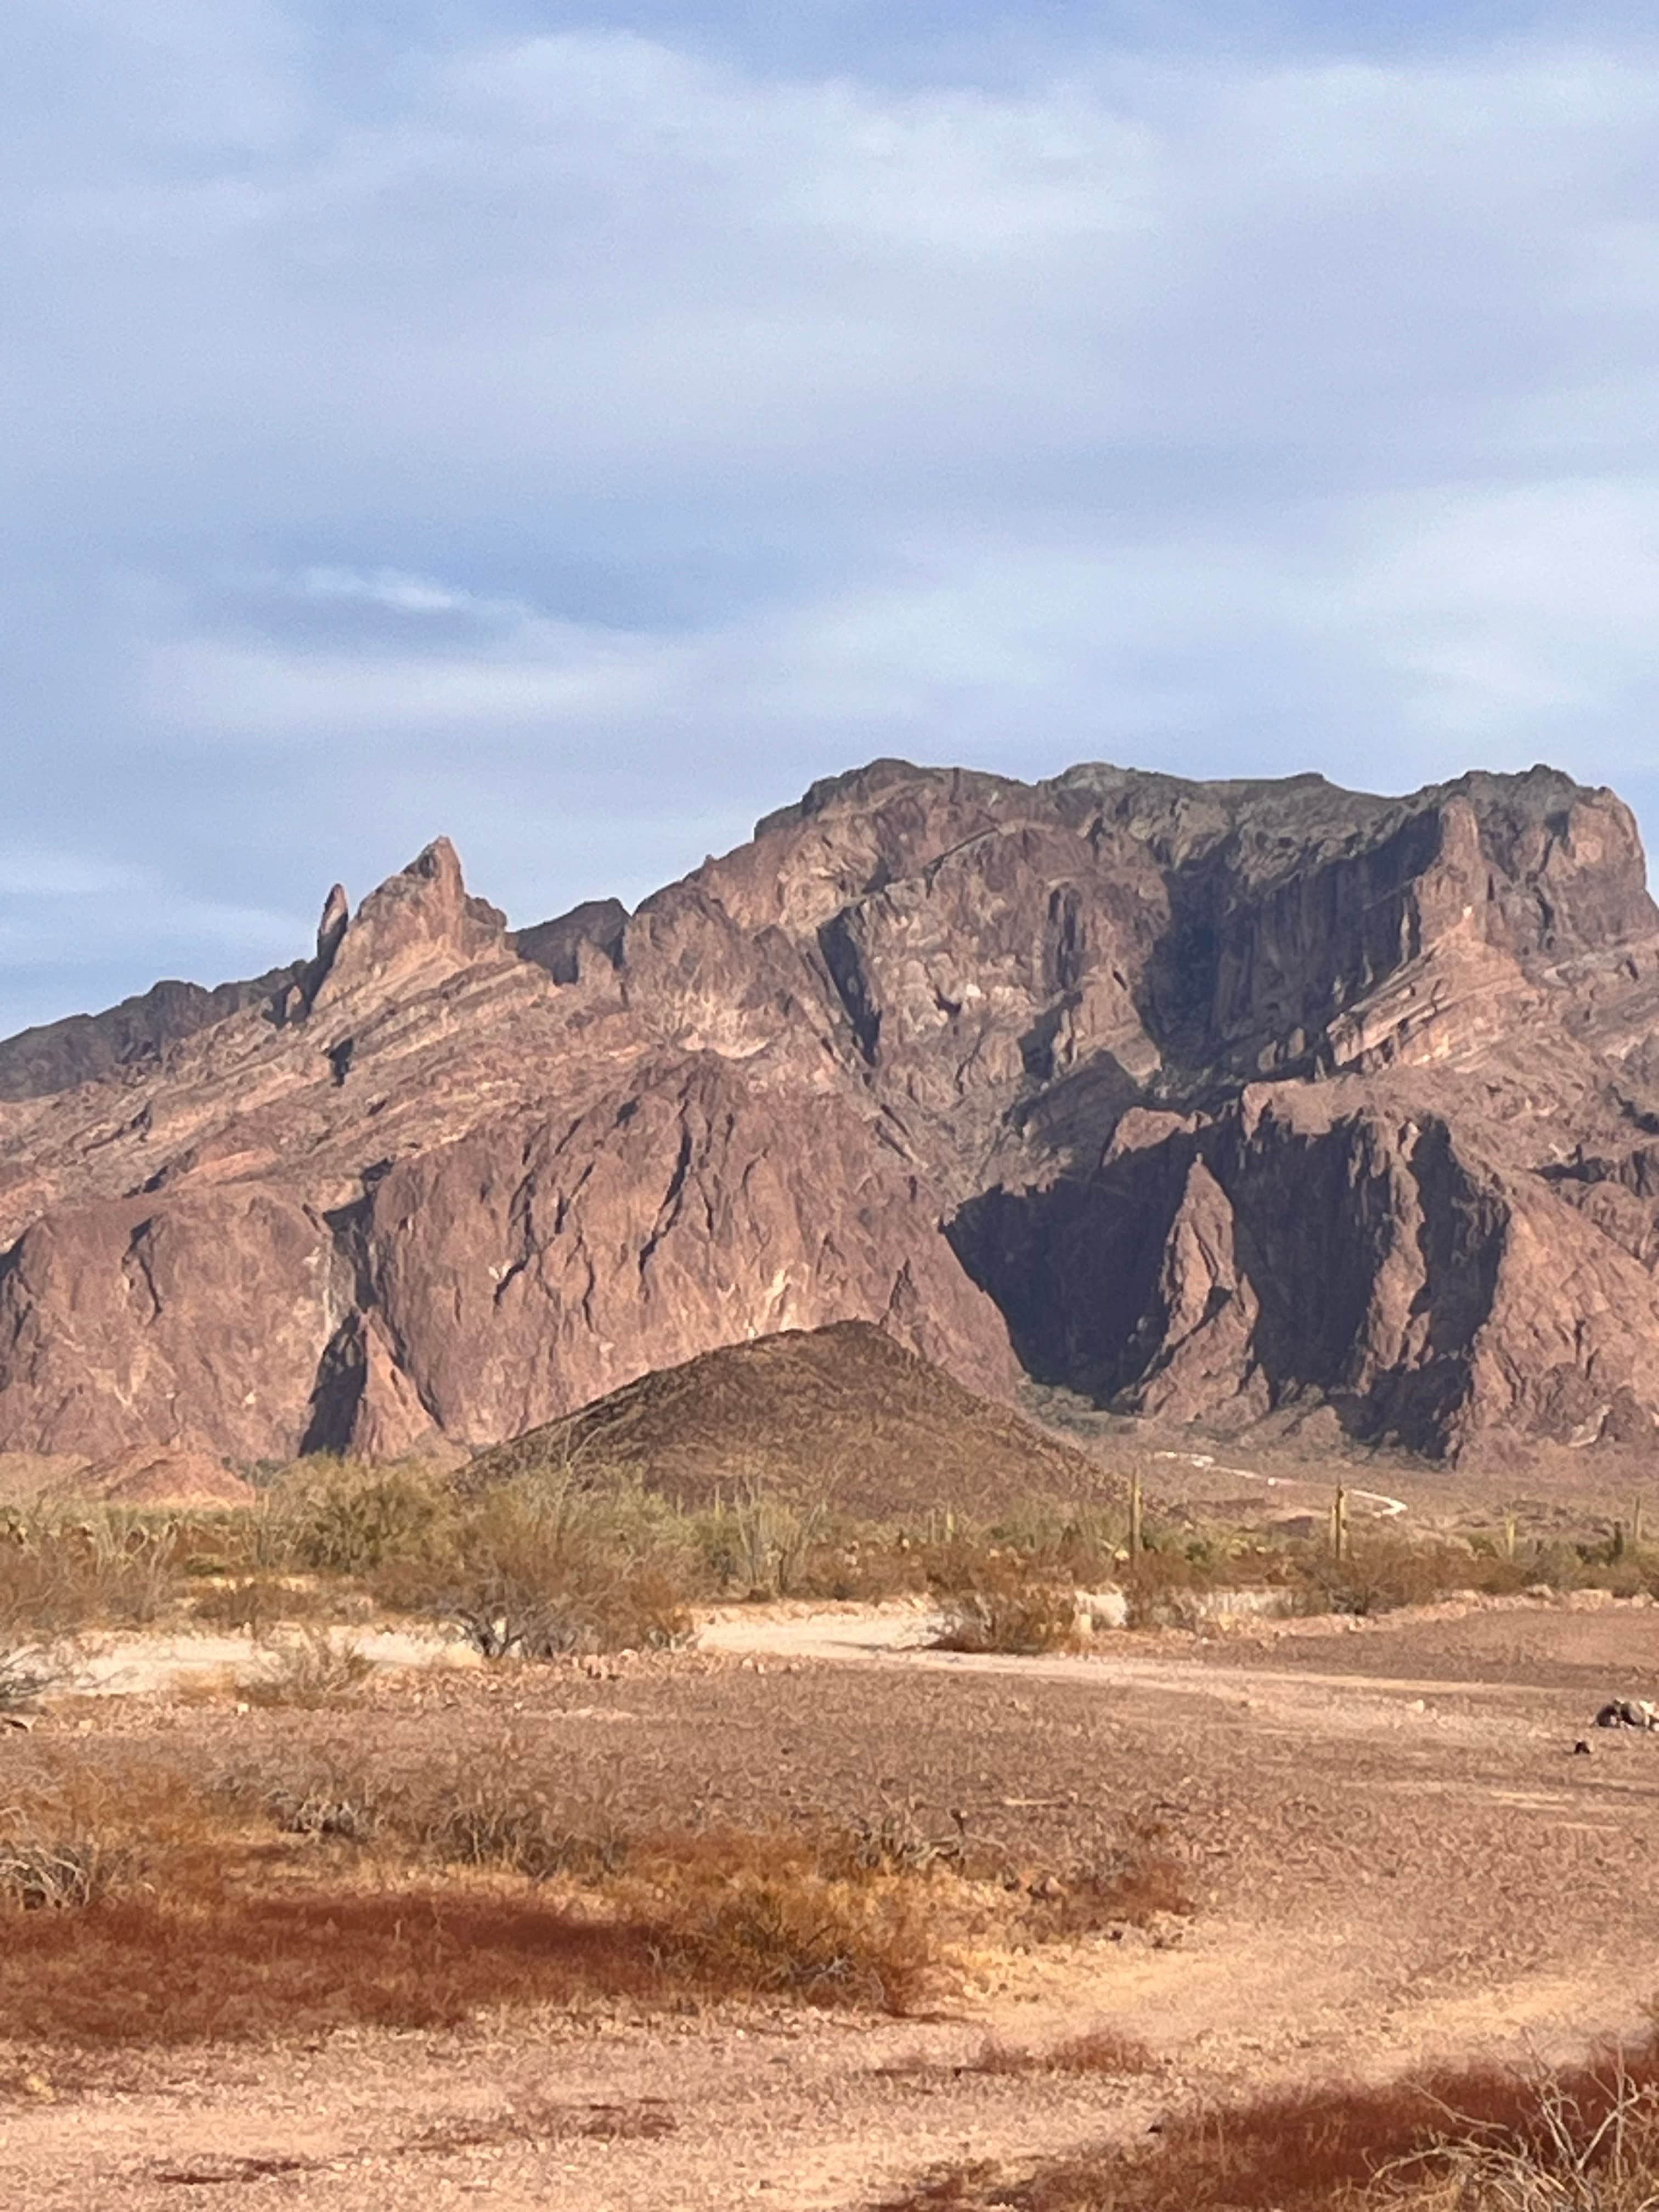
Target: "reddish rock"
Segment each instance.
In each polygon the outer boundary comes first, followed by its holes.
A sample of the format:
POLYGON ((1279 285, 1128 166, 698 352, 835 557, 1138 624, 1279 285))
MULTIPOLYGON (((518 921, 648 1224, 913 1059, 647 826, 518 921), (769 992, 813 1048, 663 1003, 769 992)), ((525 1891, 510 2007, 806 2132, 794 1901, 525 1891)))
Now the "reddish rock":
POLYGON ((1237 1425, 1322 1407, 1350 1432, 1450 1453, 1502 1435, 1577 1443, 1645 1435, 1659 1406, 1659 927, 1628 811, 1551 771, 1466 777, 1400 800, 1340 792, 1317 778, 1200 785, 1089 764, 1042 785, 884 762, 817 787, 740 848, 626 914, 605 901, 512 935, 441 839, 351 913, 331 894, 312 961, 150 1018, 124 1010, 1 1046, 0 1449, 108 1453, 198 1429, 215 1452, 246 1460, 329 1443, 380 1454, 483 1443, 545 1421, 652 1370, 771 1332, 866 1320, 975 1387, 1006 1393, 1024 1368, 1130 1410, 1237 1425))

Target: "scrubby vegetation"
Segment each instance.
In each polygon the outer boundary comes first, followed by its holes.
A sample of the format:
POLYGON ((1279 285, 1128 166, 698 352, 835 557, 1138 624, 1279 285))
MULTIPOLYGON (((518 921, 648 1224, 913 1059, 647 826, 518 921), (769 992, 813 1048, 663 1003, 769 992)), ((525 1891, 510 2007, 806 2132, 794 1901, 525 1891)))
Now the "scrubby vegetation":
POLYGON ((1064 1649, 1079 1632, 1075 1593, 1115 1589, 1129 1626, 1190 1626, 1214 1614, 1228 1591, 1284 1612, 1369 1615, 1467 1590, 1501 1595, 1537 1586, 1659 1595, 1659 1547, 1606 1534, 1517 1542, 1512 1524, 1453 1540, 1362 1522, 1338 1549, 1326 1535, 1284 1537, 1153 1511, 1132 1553, 1125 1512, 1113 1506, 1040 1504, 981 1523, 934 1508, 912 1522, 860 1522, 744 1482, 692 1511, 617 1469, 578 1455, 488 1488, 420 1462, 383 1466, 319 1456, 267 1473, 252 1508, 148 1511, 65 1503, 0 1510, 0 1702, 16 1702, 56 1647, 91 1628, 194 1627, 249 1632, 289 1656, 258 1674, 293 1673, 303 1651, 325 1673, 325 1637, 307 1645, 299 1632, 395 1617, 443 1625, 494 1661, 669 1648, 687 1638, 696 1604, 759 1599, 866 1601, 932 1596, 947 1649, 1018 1653, 1064 1649))
POLYGON ((1243 2106, 1198 2107, 1165 2120, 1157 2136, 1046 2163, 1025 2177, 1011 2177, 985 2161, 945 2168, 881 2207, 880 2212, 1650 2212, 1659 2201, 1659 2051, 1652 2045, 1553 2074, 1448 2069, 1374 2087, 1339 2087, 1273 2097, 1243 2106))
POLYGON ((1075 1580, 1053 1558, 963 1542, 951 1545, 931 1577, 939 1610, 939 1626, 933 1640, 937 1648, 948 1650, 1032 1655, 1073 1647, 1079 1642, 1075 1580))
POLYGON ((94 1767, 50 1759, 0 1822, 0 2013, 13 2039, 81 2046, 301 2036, 353 2021, 411 2027, 454 2023, 483 2006, 667 2005, 737 1996, 906 2013, 950 1983, 958 1942, 1037 1942, 1149 1914, 1173 1880, 1162 1832, 1132 1829, 1118 1861, 1034 1891, 994 1855, 872 1822, 690 1826, 669 1815, 623 1824, 600 1804, 560 1802, 490 1766, 402 1773, 276 1750, 259 1763, 192 1779, 158 1760, 94 1767))

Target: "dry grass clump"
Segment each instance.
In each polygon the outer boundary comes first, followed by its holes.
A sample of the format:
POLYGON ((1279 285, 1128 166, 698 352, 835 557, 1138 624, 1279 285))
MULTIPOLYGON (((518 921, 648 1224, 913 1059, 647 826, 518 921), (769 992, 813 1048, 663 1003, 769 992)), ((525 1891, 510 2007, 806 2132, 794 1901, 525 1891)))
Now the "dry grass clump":
POLYGON ((1424 2212, 1653 2212, 1659 2204, 1659 2088, 1651 2081, 1633 2081, 1620 2064, 1610 2084, 1605 2079, 1547 2078, 1539 2085, 1536 2110, 1521 2125, 1486 2123, 1467 2126, 1425 2153, 1409 2154, 1383 2172, 1384 2180, 1397 2180, 1424 2212))
POLYGON ((933 1986, 943 1964, 942 1922, 924 1877, 849 1873, 825 1859, 812 1836, 785 1832, 716 1829, 700 1834, 650 1838, 631 1852, 623 1892, 659 1918, 662 1965, 672 1977, 719 1995, 793 1996, 817 2005, 849 2005, 894 2014, 911 2012, 933 1986))
POLYGON ((33 1834, 23 1823, 21 1832, 0 1833, 0 1911, 81 1911, 112 1893, 131 1872, 131 1855, 118 1845, 107 1844, 94 1833, 33 1834))
POLYGON ((61 1658, 38 1646, 24 1645, 12 1648, 0 1647, 0 1715, 15 1715, 27 1712, 51 1689, 64 1680, 67 1669, 61 1658))
POLYGON ((986 2075, 1097 2075, 1112 2077, 1133 2076, 1152 2070, 1156 2063, 1144 2044, 1103 2024, 1045 2047, 1030 2051, 990 2040, 967 2071, 986 2075))
POLYGON ((0 1807, 0 1953, 15 1938, 15 1916, 40 1913, 81 1912, 114 1896, 142 1875, 145 1857, 137 1838, 118 1813, 108 1791, 98 1781, 82 1775, 55 1776, 49 1770, 30 1784, 12 1788, 10 1802, 0 1807))
POLYGON ((1025 1554, 963 1541, 952 1544, 931 1577, 939 1604, 940 1625, 931 1641, 933 1648, 960 1652, 1033 1655, 1075 1648, 1079 1642, 1075 1582, 1052 1565, 1025 1554))
POLYGON ((1045 2163, 1026 2179, 1014 2179, 984 2161, 938 2170, 878 2212, 1651 2212, 1659 2203, 1659 2052, 1650 2045, 1639 2051, 1537 2077, 1498 2069, 1444 2069, 1376 2087, 1336 2087, 1270 2097, 1243 2106, 1195 2108, 1165 2120, 1154 2143, 1119 2144, 1045 2163))
POLYGON ((392 1816, 400 1839, 426 1856, 453 1866, 505 1870, 538 1884, 563 1875, 593 1882, 617 1873, 628 1861, 631 1838, 602 1811, 580 1820, 532 1787, 487 1777, 457 1782, 423 1800, 405 1801, 392 1816))
POLYGON ((245 1703, 263 1707, 321 1708, 346 1703, 374 1671, 374 1663, 354 1642, 335 1637, 325 1627, 312 1626, 269 1646, 258 1668, 236 1677, 235 1690, 245 1703))
POLYGON ((1128 2078, 1154 2071, 1158 2063, 1142 2043, 1103 2024, 1049 2045, 1036 2048, 1011 2045, 994 2037, 988 2038, 974 2057, 953 2064, 903 2061, 876 2069, 883 2078, 903 2081, 973 2076, 1012 2077, 1053 2077, 1070 2075, 1128 2078))
POLYGON ((1159 1921, 1188 1917, 1197 1909, 1189 1879, 1165 1821, 1156 1813, 1138 1813, 1128 1816, 1122 1842, 1101 1862, 1063 1877, 1048 1876, 1034 1885, 1027 1914, 1037 1940, 1062 1940, 1124 1926, 1144 1928, 1159 1921))

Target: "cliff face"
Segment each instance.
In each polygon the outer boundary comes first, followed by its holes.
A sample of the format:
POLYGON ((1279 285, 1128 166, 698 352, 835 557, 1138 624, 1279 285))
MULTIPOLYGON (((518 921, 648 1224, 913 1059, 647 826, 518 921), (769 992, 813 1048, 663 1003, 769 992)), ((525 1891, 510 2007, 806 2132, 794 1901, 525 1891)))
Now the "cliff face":
POLYGON ((824 785, 630 916, 605 902, 513 936, 441 840, 356 910, 332 894, 313 957, 252 984, 128 1006, 0 1047, 0 1446, 106 1454, 191 1431, 245 1459, 329 1443, 390 1453, 436 1436, 480 1444, 546 1421, 648 1370, 773 1330, 867 1319, 981 1389, 1006 1392, 1023 1367, 1131 1410, 1222 1424, 1329 1405, 1351 1432, 1449 1453, 1500 1431, 1583 1442, 1645 1434, 1659 1403, 1659 927, 1628 811, 1551 771, 1467 778, 1395 801, 1340 792, 1317 778, 1200 785, 1089 764, 1041 786, 883 762, 824 785))

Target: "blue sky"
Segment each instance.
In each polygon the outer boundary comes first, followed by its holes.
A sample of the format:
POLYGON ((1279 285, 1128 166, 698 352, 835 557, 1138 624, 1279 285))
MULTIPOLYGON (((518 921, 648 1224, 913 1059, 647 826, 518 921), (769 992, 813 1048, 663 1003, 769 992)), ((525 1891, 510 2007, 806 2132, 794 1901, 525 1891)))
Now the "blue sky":
POLYGON ((1659 815, 1659 52, 1635 6, 877 4, 545 4, 545 0, 12 0, 0 167, 0 672, 9 769, 0 830, 0 1033, 182 974, 213 981, 301 951, 331 880, 360 895, 441 829, 457 840, 472 884, 524 922, 611 890, 630 900, 727 844, 816 776, 884 752, 1039 775, 1097 757, 1201 775, 1322 771, 1374 789, 1547 758, 1659 815))

